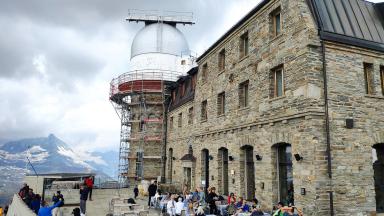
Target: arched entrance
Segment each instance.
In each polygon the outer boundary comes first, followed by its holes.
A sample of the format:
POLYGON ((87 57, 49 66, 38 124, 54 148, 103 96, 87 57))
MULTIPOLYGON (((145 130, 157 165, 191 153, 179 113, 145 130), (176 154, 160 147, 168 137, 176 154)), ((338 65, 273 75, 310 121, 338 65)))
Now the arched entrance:
POLYGON ((275 155, 274 158, 275 168, 276 176, 275 174, 276 181, 275 181, 277 185, 274 185, 274 187, 277 187, 277 196, 278 201, 284 202, 285 205, 294 205, 294 192, 293 177, 292 154, 292 149, 290 144, 286 143, 280 143, 273 146, 275 155))
POLYGON ((201 152, 201 177, 202 183, 204 187, 206 192, 207 192, 207 188, 209 187, 209 150, 207 149, 203 149, 201 152))
POLYGON ((218 181, 219 191, 218 189, 219 194, 228 195, 228 149, 223 147, 218 150, 218 181))
POLYGON ((241 190, 241 194, 244 195, 244 198, 249 200, 254 198, 255 196, 255 170, 253 156, 253 147, 249 145, 244 145, 246 146, 241 147, 240 156, 240 178, 241 190))
POLYGON ((379 213, 384 213, 384 143, 380 143, 382 144, 377 144, 373 146, 373 159, 374 179, 375 186, 376 202, 376 211, 379 213))

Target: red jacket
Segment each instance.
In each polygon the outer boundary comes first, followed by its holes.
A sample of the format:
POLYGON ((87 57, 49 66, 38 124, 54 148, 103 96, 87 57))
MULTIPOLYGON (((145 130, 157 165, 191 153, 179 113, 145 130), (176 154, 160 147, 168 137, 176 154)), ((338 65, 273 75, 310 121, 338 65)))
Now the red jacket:
POLYGON ((93 188, 93 182, 91 178, 87 178, 85 181, 85 185, 86 184, 88 188, 93 188))

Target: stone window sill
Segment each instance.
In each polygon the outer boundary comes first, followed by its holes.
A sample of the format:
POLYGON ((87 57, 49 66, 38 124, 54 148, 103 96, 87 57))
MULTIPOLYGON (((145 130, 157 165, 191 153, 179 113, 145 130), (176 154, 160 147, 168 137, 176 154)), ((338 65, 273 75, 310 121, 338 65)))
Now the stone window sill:
POLYGON ((248 58, 249 56, 249 54, 248 54, 244 56, 239 59, 238 63, 239 63, 248 58))
POLYGON ((225 69, 222 70, 218 72, 218 76, 222 74, 227 70, 225 69))
POLYGON ((270 42, 271 43, 273 43, 275 41, 280 39, 280 37, 281 39, 283 34, 281 32, 279 35, 273 36, 271 37, 270 42))
POLYGON ((365 97, 368 98, 384 99, 384 96, 376 95, 366 94, 365 97))
POLYGON ((250 109, 249 106, 245 106, 247 107, 239 107, 238 111, 239 110, 240 111, 249 110, 250 109))
POLYGON ((287 98, 286 97, 284 94, 283 96, 271 98, 269 98, 269 102, 277 101, 283 99, 287 98))
POLYGON ((207 119, 204 119, 199 122, 203 123, 207 122, 207 119))
POLYGON ((223 117, 226 115, 224 114, 218 114, 217 118, 218 116, 218 118, 223 117))

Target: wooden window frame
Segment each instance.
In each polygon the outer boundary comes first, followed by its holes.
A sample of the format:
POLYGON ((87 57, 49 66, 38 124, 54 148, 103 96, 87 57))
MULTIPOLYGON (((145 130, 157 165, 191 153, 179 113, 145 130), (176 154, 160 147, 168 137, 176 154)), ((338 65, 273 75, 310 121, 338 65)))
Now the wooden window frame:
POLYGON ((280 35, 282 31, 282 26, 281 11, 281 7, 276 8, 271 14, 272 22, 272 29, 273 37, 276 37, 280 35), (277 18, 279 15, 279 31, 277 31, 277 18))
POLYGON ((225 104, 226 106, 225 101, 226 103, 225 98, 225 92, 222 92, 218 94, 217 99, 217 114, 218 116, 225 115, 225 104))
POLYGON ((218 57, 218 69, 219 71, 223 71, 225 70, 225 66, 226 56, 225 49, 223 49, 219 52, 218 57))
POLYGON ((202 101, 201 106, 201 121, 207 121, 208 117, 208 112, 207 108, 208 110, 208 105, 207 100, 203 100, 205 101, 202 101))
POLYGON ((249 80, 248 80, 239 84, 239 108, 244 108, 249 106, 249 80))
POLYGON ((196 74, 195 74, 193 75, 192 76, 192 87, 191 85, 193 91, 194 89, 195 91, 196 85, 196 74))
POLYGON ((248 31, 244 33, 240 36, 239 52, 240 54, 240 59, 241 59, 248 55, 249 53, 249 38, 248 31))
POLYGON ((189 108, 188 111, 188 124, 191 125, 193 124, 194 111, 194 107, 193 106, 189 108))
POLYGON ((270 95, 274 98, 283 97, 285 94, 285 81, 284 83, 285 77, 285 73, 284 66, 282 65, 277 67, 272 70, 272 86, 273 94, 270 95), (278 88, 277 72, 280 71, 281 71, 281 85, 282 91, 280 96, 278 93, 278 88))
POLYGON ((365 93, 369 95, 373 95, 374 93, 374 65, 371 63, 364 62, 363 65, 364 73, 365 89, 365 93))

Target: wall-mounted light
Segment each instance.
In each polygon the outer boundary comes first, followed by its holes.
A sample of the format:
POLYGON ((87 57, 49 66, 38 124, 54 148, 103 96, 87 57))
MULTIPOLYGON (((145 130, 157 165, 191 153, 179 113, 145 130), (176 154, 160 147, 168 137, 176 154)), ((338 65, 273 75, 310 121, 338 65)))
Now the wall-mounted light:
POLYGON ((213 160, 214 157, 211 155, 208 156, 209 160, 213 160))
POLYGON ((256 160, 259 161, 263 160, 262 159, 262 156, 257 154, 256 156, 256 160))
POLYGON ((234 159, 234 157, 232 156, 228 156, 228 160, 230 161, 233 161, 234 159))
POLYGON ((300 161, 304 159, 303 158, 300 154, 294 154, 294 156, 296 160, 296 161, 300 161))
POLYGON ((172 157, 172 160, 176 160, 176 158, 174 157, 172 157))

